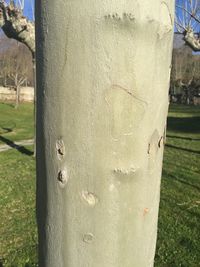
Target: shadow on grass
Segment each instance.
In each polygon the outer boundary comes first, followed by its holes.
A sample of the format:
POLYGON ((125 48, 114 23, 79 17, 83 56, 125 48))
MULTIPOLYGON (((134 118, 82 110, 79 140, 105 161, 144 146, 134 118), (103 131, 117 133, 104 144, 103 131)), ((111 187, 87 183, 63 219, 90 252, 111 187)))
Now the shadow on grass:
POLYGON ((12 141, 2 136, 0 136, 0 141, 4 142, 6 144, 12 148, 13 148, 19 151, 20 153, 25 154, 29 156, 32 156, 33 154, 34 153, 30 150, 21 145, 18 145, 16 144, 12 141))
MULTIPOLYGON (((37 265, 33 265, 31 264, 27 263, 22 267, 34 267, 37 265)), ((0 267, 4 267, 3 263, 4 262, 0 261, 0 267)), ((12 265, 9 267, 18 267, 18 265, 12 265)), ((21 265, 20 264, 20 266, 21 266, 21 265)))
POLYGON ((173 149, 181 150, 187 152, 195 153, 196 154, 200 154, 200 151, 196 150, 188 149, 189 148, 184 148, 176 146, 170 144, 166 144, 166 147, 175 148, 173 149))
POLYGON ((167 180, 171 179, 175 180, 183 184, 191 187, 199 191, 200 191, 200 187, 197 185, 191 183, 179 178, 179 177, 176 176, 172 174, 169 174, 164 168, 162 173, 166 180, 167 178, 167 180))
POLYGON ((1 120, 0 125, 0 134, 3 134, 12 132, 13 130, 16 126, 16 125, 13 121, 9 121, 3 122, 1 120))
POLYGON ((193 114, 199 114, 200 112, 199 106, 189 105, 172 104, 171 104, 170 105, 170 112, 178 113, 193 114))
MULTIPOLYGON (((0 102, 1 106, 2 105, 8 106, 14 108, 15 106, 13 102, 0 102)), ((1 264, 0 266, 1 267, 1 264)))
POLYGON ((168 127, 167 126, 168 131, 180 132, 191 133, 199 133, 200 131, 200 117, 196 116, 198 117, 181 117, 183 118, 175 117, 168 117, 167 123, 168 127))
POLYGON ((179 136, 167 134, 167 138, 178 139, 192 141, 200 141, 200 138, 196 138, 181 136, 179 136))

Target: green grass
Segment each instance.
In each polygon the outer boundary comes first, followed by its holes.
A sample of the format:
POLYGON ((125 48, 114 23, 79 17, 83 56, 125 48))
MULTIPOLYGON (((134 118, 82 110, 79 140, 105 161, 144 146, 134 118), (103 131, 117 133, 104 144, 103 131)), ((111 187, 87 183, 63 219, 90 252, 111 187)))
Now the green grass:
POLYGON ((5 138, 10 140, 13 141, 17 141, 25 139, 32 139, 34 136, 34 132, 33 109, 33 105, 29 103, 21 103, 18 108, 16 110, 12 104, 2 103, 0 103, 0 145, 4 143, 5 138))
MULTIPOLYGON (((34 267, 36 260, 36 251, 37 237, 35 215, 35 159, 31 155, 34 149, 30 147, 21 147, 19 151, 14 149, 0 153, 0 236, 0 266, 7 267, 34 267)), ((12 104, 0 103, 0 145, 20 140, 33 138, 33 134, 34 130, 33 125, 33 104, 24 103, 20 104, 19 108, 16 110, 12 104)))
MULTIPOLYGON (((0 153, 0 231, 0 262, 4 262, 3 266, 16 267, 25 267, 31 266, 33 267, 36 260, 36 247, 37 239, 35 217, 35 161, 33 157, 22 154, 15 149, 0 153)), ((30 150, 30 147, 26 148, 30 150)))
POLYGON ((175 105, 170 108, 168 119, 167 144, 165 148, 163 169, 163 173, 161 189, 161 196, 158 233, 157 249, 155 261, 155 267, 200 267, 200 107, 178 106, 175 105))
MULTIPOLYGON (((200 267, 200 174, 200 108, 188 106, 177 106, 175 105, 170 107, 170 112, 168 118, 167 144, 165 148, 161 194, 157 248, 155 262, 155 267, 200 267)), ((36 252, 37 240, 35 214, 35 160, 26 153, 22 153, 13 149, 6 152, 0 153, 0 263, 0 267, 3 261, 3 267, 32 267, 36 266, 37 259, 36 252)), ((24 104, 20 106, 18 111, 8 105, 0 104, 1 118, 2 122, 13 121, 15 125, 13 132, 4 133, 4 137, 13 140, 28 139, 33 137, 33 107, 29 104, 24 104)), ((27 150, 32 150, 32 147, 26 147, 27 150)))

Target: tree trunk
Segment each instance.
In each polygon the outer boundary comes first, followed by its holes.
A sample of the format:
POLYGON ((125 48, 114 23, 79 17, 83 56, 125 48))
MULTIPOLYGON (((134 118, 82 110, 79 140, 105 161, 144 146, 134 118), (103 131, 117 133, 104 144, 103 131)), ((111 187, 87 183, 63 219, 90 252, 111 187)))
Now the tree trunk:
POLYGON ((36 24, 37 40, 37 150, 37 214, 39 234, 39 267, 146 267, 153 266, 156 243, 157 224, 163 151, 168 103, 168 92, 170 75, 174 5, 173 0, 163 2, 156 0, 132 1, 112 1, 102 0, 90 1, 70 0, 44 1, 36 0, 37 20, 36 24))
POLYGON ((33 157, 36 157, 36 112, 37 114, 36 109, 37 98, 36 93, 37 95, 36 88, 36 65, 35 58, 34 56, 32 60, 33 68, 32 67, 33 75, 33 80, 34 96, 34 150, 33 157))
POLYGON ((188 86, 186 89, 186 104, 189 105, 190 103, 190 89, 188 86))
POLYGON ((15 105, 15 109, 17 109, 19 105, 20 101, 20 95, 21 87, 22 86, 18 85, 16 87, 16 96, 15 105))
POLYGON ((3 81, 3 87, 7 87, 7 78, 8 77, 4 76, 3 81))

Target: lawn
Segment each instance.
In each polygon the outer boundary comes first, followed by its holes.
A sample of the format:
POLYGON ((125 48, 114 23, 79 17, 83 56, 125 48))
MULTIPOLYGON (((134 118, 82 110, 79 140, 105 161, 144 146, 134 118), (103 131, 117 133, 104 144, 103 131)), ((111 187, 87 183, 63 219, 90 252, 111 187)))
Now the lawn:
MULTIPOLYGON (((200 108, 188 106, 177 106, 175 105, 170 107, 168 120, 167 143, 165 149, 159 218, 158 238, 155 262, 155 267, 200 267, 200 174, 200 108)), ((0 267, 32 267, 36 266, 36 249, 37 239, 35 217, 35 159, 28 153, 21 153, 14 149, 0 153, 0 235, 0 267)), ((7 139, 12 141, 24 139, 29 139, 33 137, 33 106, 30 104, 22 104, 17 111, 10 105, 0 104, 1 123, 0 128, 1 132, 0 135, 7 139), (6 128, 13 130, 6 132, 6 128)), ((33 147, 26 147, 23 151, 28 152, 32 152, 33 147)))
MULTIPOLYGON (((5 266, 12 267, 33 267, 33 264, 36 260, 36 247, 37 239, 35 219, 35 161, 33 157, 19 152, 15 149, 0 153, 0 196, 1 194, 0 203, 0 262, 4 263, 3 267, 5 266)), ((28 150, 32 147, 27 147, 28 150)))
POLYGON ((34 116, 33 109, 33 105, 29 103, 23 103, 19 105, 18 109, 15 109, 13 104, 9 103, 11 104, 0 103, 0 145, 6 143, 6 141, 18 141, 28 139, 32 139, 34 136, 33 132, 34 126, 34 122, 33 118, 34 116))
MULTIPOLYGON (((33 146, 27 147, 18 147, 19 151, 15 149, 0 153, 0 237, 0 266, 7 267, 33 267, 36 260, 36 252, 37 236, 35 218, 35 159, 31 156, 33 151, 33 146)), ((33 115, 33 104, 20 104, 19 108, 17 109, 11 104, 0 103, 0 145, 5 144, 13 144, 14 141, 18 141, 26 139, 32 139, 34 130, 33 115)))
POLYGON ((200 267, 200 108, 188 106, 179 106, 173 105, 170 109, 168 120, 167 143, 165 148, 163 169, 163 173, 161 189, 161 196, 158 233, 157 250, 155 263, 155 267, 200 267))

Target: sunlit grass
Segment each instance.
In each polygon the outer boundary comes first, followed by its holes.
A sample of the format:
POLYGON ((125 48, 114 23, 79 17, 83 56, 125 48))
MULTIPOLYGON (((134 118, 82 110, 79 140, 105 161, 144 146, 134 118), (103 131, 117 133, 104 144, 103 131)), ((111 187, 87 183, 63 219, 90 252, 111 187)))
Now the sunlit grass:
POLYGON ((168 118, 167 144, 165 148, 164 159, 162 184, 161 189, 161 198, 159 220, 157 248, 156 261, 155 267, 200 267, 200 177, 200 108, 188 106, 172 106, 168 118))
MULTIPOLYGON (((167 143, 165 148, 159 219, 158 238, 155 262, 155 267, 200 267, 200 153, 200 108, 188 106, 171 106, 168 120, 167 143)), ((5 267, 31 267, 36 266, 37 258, 36 248, 37 246, 37 238, 35 214, 35 161, 28 151, 32 151, 33 147, 26 147, 25 153, 21 153, 14 149, 0 153, 0 263, 5 267)), ((2 133, 3 137, 13 141, 24 139, 28 139, 33 137, 33 106, 30 104, 21 105, 17 112, 13 107, 5 104, 0 104, 1 122, 5 122, 7 127, 13 130, 2 133)), ((1 132, 5 127, 0 125, 1 132)))
POLYGON ((33 110, 33 104, 29 103, 21 103, 17 109, 14 108, 14 105, 6 103, 0 103, 0 145, 4 143, 3 138, 5 138, 11 141, 18 141, 26 139, 32 139, 34 136, 34 123, 33 119, 34 115, 33 110))

